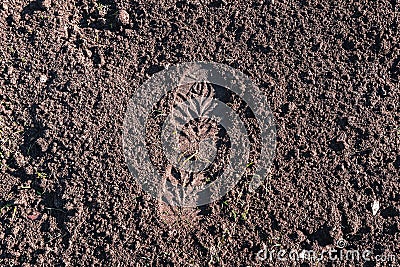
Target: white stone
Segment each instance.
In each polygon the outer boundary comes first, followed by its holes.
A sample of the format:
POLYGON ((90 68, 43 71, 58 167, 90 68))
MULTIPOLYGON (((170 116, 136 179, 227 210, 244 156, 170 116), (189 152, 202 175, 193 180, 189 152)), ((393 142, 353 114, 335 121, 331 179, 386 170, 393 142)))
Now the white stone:
POLYGON ((372 212, 374 216, 377 214, 380 207, 380 204, 378 200, 374 200, 372 207, 372 212))
POLYGON ((41 83, 46 83, 47 81, 47 76, 43 75, 41 75, 39 79, 41 83))

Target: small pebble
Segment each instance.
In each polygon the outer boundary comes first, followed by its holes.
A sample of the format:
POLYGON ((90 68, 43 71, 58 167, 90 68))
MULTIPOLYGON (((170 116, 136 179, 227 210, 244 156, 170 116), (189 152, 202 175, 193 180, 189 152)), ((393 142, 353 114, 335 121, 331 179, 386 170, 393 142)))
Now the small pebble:
POLYGON ((126 25, 129 24, 129 15, 127 11, 125 10, 120 10, 118 16, 118 20, 122 25, 126 25))
POLYGON ((36 212, 33 212, 27 216, 30 220, 37 220, 40 216, 41 214, 39 212, 35 211, 36 212))
POLYGON ((46 83, 47 81, 47 76, 45 75, 41 75, 39 79, 41 83, 46 83))

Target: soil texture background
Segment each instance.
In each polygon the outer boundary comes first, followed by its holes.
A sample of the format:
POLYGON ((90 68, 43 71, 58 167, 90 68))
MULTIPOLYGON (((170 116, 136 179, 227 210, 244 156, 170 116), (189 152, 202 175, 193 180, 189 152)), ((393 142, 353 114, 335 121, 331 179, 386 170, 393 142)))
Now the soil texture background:
MULTIPOLYGON (((293 266, 316 266, 315 262, 294 263, 257 260, 257 253, 264 247, 320 251, 336 246, 337 240, 346 239, 346 249, 371 250, 374 255, 400 255, 400 87, 399 82, 400 66, 399 1, 283 1, 275 0, 223 1, 137 1, 89 0, 69 1, 53 0, 21 1, 5 0, 0 6, 0 266, 293 266), (134 91, 153 74, 173 64, 193 61, 211 61, 226 64, 247 74, 267 97, 277 125, 277 149, 271 172, 262 186, 251 194, 244 179, 221 200, 198 208, 176 208, 161 203, 144 192, 127 169, 122 146, 122 135, 125 110, 134 91), (371 207, 379 201, 379 210, 374 214, 371 207)), ((324 259, 321 266, 395 266, 399 263, 357 262, 332 262, 324 259)))

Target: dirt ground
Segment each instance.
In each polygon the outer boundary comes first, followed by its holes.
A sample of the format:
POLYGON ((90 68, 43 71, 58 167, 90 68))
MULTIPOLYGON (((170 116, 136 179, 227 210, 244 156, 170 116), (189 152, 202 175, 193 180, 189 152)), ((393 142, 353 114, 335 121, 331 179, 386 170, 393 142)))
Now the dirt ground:
POLYGON ((398 266, 400 258, 400 43, 400 3, 396 1, 286 1, 275 0, 223 1, 137 1, 89 0, 69 1, 53 0, 21 1, 5 0, 0 5, 0 223, 0 266, 326 266, 398 266), (211 61, 225 64, 246 73, 267 96, 277 126, 277 149, 271 173, 261 187, 251 194, 242 181, 221 200, 198 208, 173 208, 159 202, 143 191, 127 168, 122 147, 123 120, 127 104, 135 89, 155 73, 173 64, 193 61, 211 61), (260 259, 256 254, 265 249, 312 250, 319 252, 336 247, 338 240, 346 241, 343 249, 370 250, 374 256, 397 255, 397 263, 374 260, 355 262, 323 260, 319 262, 306 261, 294 262, 260 259))

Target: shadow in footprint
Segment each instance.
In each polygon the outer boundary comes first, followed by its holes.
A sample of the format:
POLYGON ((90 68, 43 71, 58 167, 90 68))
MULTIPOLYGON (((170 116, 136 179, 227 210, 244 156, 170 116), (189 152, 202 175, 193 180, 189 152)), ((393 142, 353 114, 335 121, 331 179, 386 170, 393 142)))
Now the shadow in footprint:
MULTIPOLYGON (((45 208, 47 214, 55 219, 57 226, 62 233, 62 242, 66 249, 69 247, 69 240, 71 236, 71 233, 66 224, 66 223, 70 221, 70 218, 76 214, 76 209, 66 210, 64 206, 66 201, 62 199, 62 197, 65 186, 63 185, 60 190, 55 191, 51 192, 46 192, 42 195, 42 199, 41 203, 45 208)), ((44 223, 42 226, 42 229, 50 228, 48 224, 44 223)))
POLYGON ((115 31, 119 29, 117 21, 117 17, 118 11, 117 5, 115 1, 107 0, 101 0, 94 3, 93 6, 86 11, 83 12, 79 27, 84 28, 93 28, 99 30, 104 30, 115 31))
POLYGON ((24 7, 21 13, 21 17, 24 17, 26 15, 34 15, 32 14, 36 11, 41 11, 46 10, 43 7, 42 1, 38 0, 39 1, 34 1, 30 2, 27 6, 24 7))
POLYGON ((41 145, 39 141, 38 143, 39 138, 43 137, 46 129, 41 122, 37 119, 38 105, 34 103, 30 108, 29 112, 33 122, 33 126, 25 126, 24 129, 23 139, 23 143, 20 147, 22 154, 27 157, 28 156, 33 158, 37 158, 41 155, 43 151, 43 147, 41 145))

